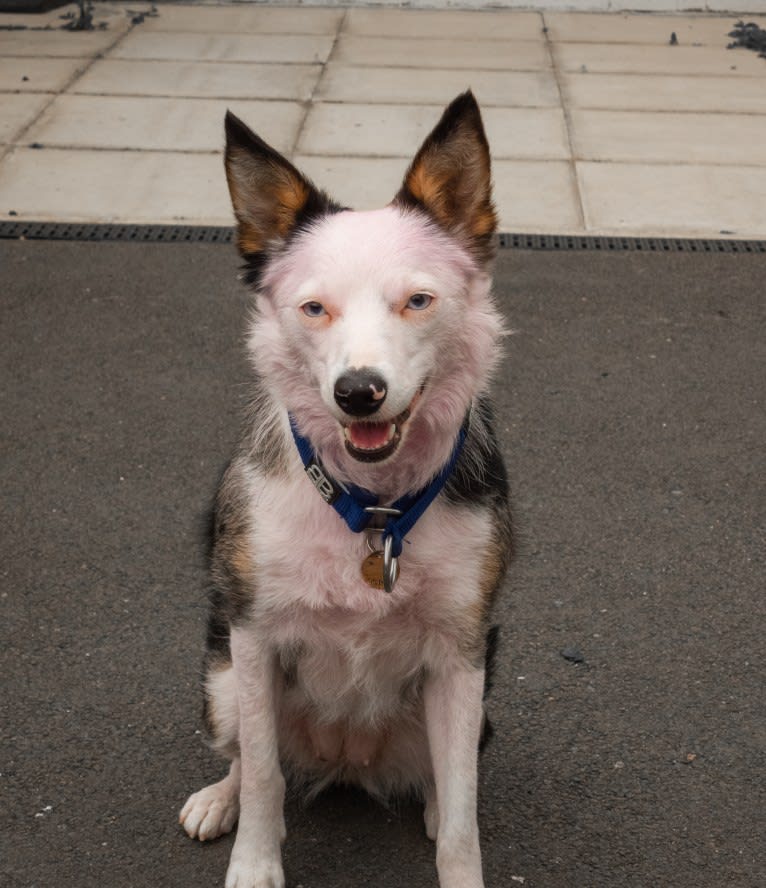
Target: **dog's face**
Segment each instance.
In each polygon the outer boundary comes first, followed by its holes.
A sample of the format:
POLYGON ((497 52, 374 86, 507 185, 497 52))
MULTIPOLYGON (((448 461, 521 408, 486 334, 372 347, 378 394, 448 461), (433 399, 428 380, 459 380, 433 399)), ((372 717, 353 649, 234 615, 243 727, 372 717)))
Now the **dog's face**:
POLYGON ((238 241, 258 294, 258 312, 250 344, 257 369, 329 465, 349 477, 352 463, 391 465, 409 450, 425 448, 434 434, 453 440, 473 397, 485 384, 494 356, 500 322, 489 298, 489 264, 496 221, 490 197, 489 155, 476 102, 469 93, 454 101, 417 154, 394 201, 384 209, 368 212, 344 211, 316 189, 286 161, 231 116, 227 117, 227 175, 238 222, 238 241))
POLYGON ((454 347, 456 328, 471 338, 470 302, 476 300, 477 273, 466 255, 423 217, 391 207, 367 213, 343 212, 326 217, 297 239, 288 251, 271 262, 262 280, 268 294, 268 321, 259 327, 255 353, 264 375, 281 383, 281 394, 297 419, 316 409, 318 392, 326 418, 335 420, 335 431, 351 458, 369 463, 392 458, 407 435, 409 420, 417 414, 419 398, 446 378, 455 381, 456 369, 446 351, 454 347), (281 366, 279 352, 286 347, 290 349, 290 368, 281 366))

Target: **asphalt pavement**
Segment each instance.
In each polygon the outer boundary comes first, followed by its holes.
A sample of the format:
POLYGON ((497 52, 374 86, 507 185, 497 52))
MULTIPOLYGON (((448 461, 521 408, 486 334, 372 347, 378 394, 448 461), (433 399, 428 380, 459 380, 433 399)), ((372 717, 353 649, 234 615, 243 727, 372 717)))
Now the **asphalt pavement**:
MULTIPOLYGON (((499 429, 512 480, 520 549, 496 617, 502 628, 498 673, 489 708, 497 732, 481 761, 480 818, 487 888, 760 888, 766 881, 766 707, 764 697, 764 365, 764 255, 503 251, 497 262, 497 293, 513 330, 496 385, 499 429)), ((176 820, 186 795, 224 773, 201 739, 199 679, 205 616, 205 577, 200 525, 236 433, 247 389, 242 335, 247 299, 236 279, 237 257, 229 246, 110 243, 1 242, 2 398, 0 653, 0 883, 12 887, 222 886, 232 836, 204 845, 188 840, 176 820)), ((286 870, 289 888, 436 888, 433 854, 416 805, 404 802, 384 808, 357 793, 332 790, 308 806, 291 795, 287 807, 286 870)))

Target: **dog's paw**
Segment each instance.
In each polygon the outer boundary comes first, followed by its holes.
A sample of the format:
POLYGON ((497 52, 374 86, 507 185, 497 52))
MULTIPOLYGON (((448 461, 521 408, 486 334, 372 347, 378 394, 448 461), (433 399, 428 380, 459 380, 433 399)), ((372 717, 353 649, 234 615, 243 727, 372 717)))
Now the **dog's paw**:
POLYGON ((225 888, 285 888, 285 882, 282 865, 279 860, 255 862, 243 859, 238 860, 233 858, 230 862, 226 877, 225 888))
POLYGON ((231 831, 238 818, 239 810, 238 794, 232 788, 228 781, 224 780, 206 787, 191 795, 180 812, 179 821, 188 835, 201 841, 211 840, 231 831))

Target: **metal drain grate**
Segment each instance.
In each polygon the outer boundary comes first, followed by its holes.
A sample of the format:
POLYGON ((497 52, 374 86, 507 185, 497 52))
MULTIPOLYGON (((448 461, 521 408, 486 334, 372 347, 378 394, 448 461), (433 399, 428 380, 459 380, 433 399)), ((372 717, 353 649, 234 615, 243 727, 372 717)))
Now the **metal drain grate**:
POLYGON ((119 241, 181 243, 229 243, 233 241, 234 229, 228 226, 202 226, 110 224, 21 222, 20 222, 0 222, 0 239, 58 240, 81 241, 119 241))
POLYGON ((701 253, 766 253, 766 240, 731 240, 676 238, 647 238, 603 236, 599 237, 585 236, 499 234, 499 245, 501 249, 516 249, 562 251, 582 251, 619 252, 624 251, 669 253, 678 252, 701 253))
MULTIPOLYGON (((101 224, 3 221, 0 225, 0 239, 8 239, 185 243, 233 243, 234 229, 228 226, 101 224)), ((497 236, 500 249, 513 249, 559 251, 639 252, 670 253, 678 252, 697 253, 732 253, 741 254, 766 253, 766 240, 728 240, 672 238, 605 237, 505 233, 497 236)))

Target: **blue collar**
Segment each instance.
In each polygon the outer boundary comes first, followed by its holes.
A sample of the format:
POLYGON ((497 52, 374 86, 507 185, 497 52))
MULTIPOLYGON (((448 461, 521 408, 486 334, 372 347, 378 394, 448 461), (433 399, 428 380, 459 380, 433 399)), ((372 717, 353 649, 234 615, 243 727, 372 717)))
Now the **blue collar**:
MULTIPOLYGON (((352 532, 359 533, 367 528, 373 516, 366 508, 378 505, 379 497, 364 489, 351 485, 342 485, 327 474, 310 442, 298 432, 293 416, 289 415, 290 424, 294 440, 308 476, 324 500, 336 510, 352 532)), ((398 558, 402 551, 404 539, 448 481, 462 451, 467 433, 468 420, 460 429, 451 457, 441 470, 427 486, 414 494, 405 494, 390 506, 402 514, 388 518, 382 533, 384 544, 388 536, 392 538, 393 557, 398 558)))

